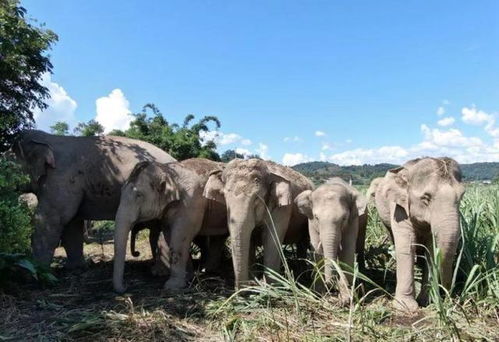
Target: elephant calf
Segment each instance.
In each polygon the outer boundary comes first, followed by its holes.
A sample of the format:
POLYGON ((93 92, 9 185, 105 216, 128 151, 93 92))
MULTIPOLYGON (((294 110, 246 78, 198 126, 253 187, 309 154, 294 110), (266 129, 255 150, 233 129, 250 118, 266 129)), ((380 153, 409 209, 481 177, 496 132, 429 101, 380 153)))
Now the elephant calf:
POLYGON ((452 281, 452 267, 460 235, 459 203, 464 193, 464 188, 461 182, 461 171, 457 162, 450 158, 432 158, 428 157, 409 161, 399 168, 389 170, 382 181, 378 184, 375 195, 376 207, 382 221, 391 232, 394 240, 397 266, 397 281, 395 297, 395 307, 412 311, 418 309, 418 303, 426 304, 428 297, 427 285, 428 271, 426 263, 423 264, 423 270, 422 289, 417 301, 415 300, 414 275, 414 259, 416 252, 416 245, 423 245, 429 253, 430 260, 433 249, 433 239, 436 239, 436 246, 440 249, 442 256, 440 267, 441 280, 444 287, 449 289, 452 281))
MULTIPOLYGON (((296 197, 295 201, 301 213, 307 216, 309 221, 309 231, 311 244, 316 254, 325 257, 325 279, 327 284, 332 281, 333 269, 332 261, 340 261, 353 267, 356 244, 359 228, 359 218, 365 214, 367 204, 365 198, 354 188, 336 176, 313 191, 307 190, 296 197)), ((350 296, 348 286, 351 276, 341 271, 339 275, 339 296, 342 304, 348 304, 350 296)))
POLYGON ((166 263, 170 268, 170 277, 165 284, 165 288, 170 289, 182 288, 186 285, 187 271, 186 266, 190 259, 189 249, 192 241, 196 235, 222 235, 227 234, 225 208, 204 198, 203 191, 210 172, 220 168, 223 164, 214 162, 204 159, 191 159, 180 163, 176 162, 163 164, 152 162, 142 162, 137 164, 122 189, 120 204, 116 216, 115 245, 115 252, 113 278, 114 289, 118 292, 124 292, 123 275, 127 241, 130 229, 138 223, 154 220, 160 220, 162 224, 164 237, 166 241, 167 251, 166 263))

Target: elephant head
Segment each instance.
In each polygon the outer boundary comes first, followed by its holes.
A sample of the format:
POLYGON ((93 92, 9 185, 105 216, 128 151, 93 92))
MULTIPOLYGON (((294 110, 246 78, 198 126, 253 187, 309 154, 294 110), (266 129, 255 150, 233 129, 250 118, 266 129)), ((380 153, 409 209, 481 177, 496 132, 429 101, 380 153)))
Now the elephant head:
POLYGON ((442 283, 446 288, 450 288, 452 277, 452 266, 460 235, 459 203, 464 193, 464 188, 461 182, 461 171, 457 162, 449 158, 423 158, 410 161, 400 167, 388 171, 380 190, 385 198, 396 207, 391 211, 392 219, 392 230, 394 235, 403 230, 398 226, 405 216, 410 221, 414 230, 431 230, 432 235, 436 238, 436 244, 442 253, 441 276, 442 283))
POLYGON ((118 292, 125 292, 125 287, 123 281, 124 264, 126 255, 126 249, 129 232, 137 223, 150 221, 161 217, 168 206, 180 199, 180 191, 177 182, 177 177, 172 172, 168 172, 169 165, 174 163, 160 164, 145 161, 141 162, 136 165, 122 189, 120 201, 115 220, 116 224, 114 240, 115 244, 113 279, 114 288, 118 292))
POLYGON ((16 159, 21 165, 23 169, 30 177, 30 186, 22 191, 37 193, 40 183, 47 174, 49 168, 56 169, 56 163, 53 149, 51 145, 37 138, 36 135, 30 134, 25 134, 20 141, 17 142, 13 145, 12 150, 14 152, 16 159))
POLYGON ((205 197, 225 204, 227 209, 227 217, 232 249, 232 256, 235 275, 235 285, 238 289, 243 283, 249 280, 249 255, 251 235, 255 227, 264 225, 268 217, 267 208, 270 212, 275 208, 292 205, 291 185, 289 180, 278 174, 269 167, 269 162, 257 159, 241 160, 236 159, 230 162, 223 171, 217 171, 211 174, 205 187, 204 193, 205 197))
MULTIPOLYGON (((334 178, 313 191, 307 190, 298 195, 295 200, 300 212, 308 217, 310 238, 315 252, 325 257, 325 279, 328 283, 332 281, 333 271, 333 266, 331 262, 338 260, 353 267, 354 256, 359 225, 359 216, 364 214, 366 207, 366 202, 355 189, 339 178, 334 178)), ((347 278, 341 271, 340 276, 340 298, 348 300, 348 283, 347 278)))

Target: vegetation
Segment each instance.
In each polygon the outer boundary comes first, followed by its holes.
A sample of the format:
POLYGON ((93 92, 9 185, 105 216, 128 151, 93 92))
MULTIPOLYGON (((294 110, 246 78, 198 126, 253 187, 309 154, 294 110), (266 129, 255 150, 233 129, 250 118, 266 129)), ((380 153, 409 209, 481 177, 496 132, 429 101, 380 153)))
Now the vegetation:
POLYGON ((52 66, 47 52, 57 40, 56 34, 42 27, 33 26, 33 21, 26 19, 26 10, 20 6, 20 0, 1 0, 0 5, 0 127, 0 151, 5 150, 9 147, 18 132, 24 128, 33 126, 33 113, 37 108, 45 109, 47 105, 44 101, 49 97, 49 90, 40 83, 44 74, 52 72, 52 66))
POLYGON ((50 127, 50 132, 55 135, 64 136, 68 135, 69 133, 69 126, 66 122, 62 121, 59 121, 50 127))
MULTIPOLYGON (((316 184, 320 184, 330 177, 338 176, 348 181, 351 179, 353 184, 360 185, 368 185, 373 178, 382 177, 389 169, 399 166, 392 164, 385 164, 387 163, 373 165, 363 164, 365 165, 341 166, 327 162, 317 162, 304 163, 293 166, 294 169, 302 173, 313 180, 316 184)), ((490 163, 461 164, 463 176, 463 181, 468 182, 490 180, 498 179, 499 175, 499 163, 490 162, 490 163)))
POLYGON ((76 135, 83 136, 95 136, 102 135, 104 132, 104 128, 100 123, 95 120, 91 120, 86 123, 81 122, 74 128, 74 132, 76 135))
MULTIPOLYGON (((454 284, 449 297, 437 284, 438 272, 432 267, 431 304, 414 315, 392 310, 391 301, 395 285, 395 265, 393 254, 386 232, 374 210, 370 208, 370 217, 367 235, 367 271, 363 275, 355 268, 352 289, 352 306, 344 308, 339 306, 334 293, 322 296, 310 291, 306 274, 300 277, 302 283, 294 281, 297 261, 289 250, 283 251, 289 257, 284 275, 273 274, 273 285, 258 282, 234 295, 230 281, 198 273, 190 288, 182 292, 171 293, 160 290, 164 279, 150 278, 147 262, 132 260, 127 263, 128 294, 118 297, 111 291, 110 278, 112 267, 112 241, 86 246, 86 254, 95 262, 83 275, 62 274, 60 282, 50 290, 25 288, 20 287, 15 294, 0 295, 0 314, 6 318, 0 325, 3 337, 54 340, 78 339, 83 340, 198 340, 279 341, 284 340, 313 341, 346 340, 495 340, 499 333, 497 321, 499 308, 499 186, 486 186, 469 185, 461 206, 463 237, 455 267, 454 284), (27 327, 20 333, 18 326, 27 327)), ((221 274, 231 275, 230 260, 226 258, 221 274)), ((139 250, 147 252, 147 240, 140 240, 139 250)), ((417 271, 416 281, 420 284, 421 272, 417 271)), ((143 253, 142 258, 147 259, 150 255, 143 253)), ((437 259, 429 265, 438 264, 437 259)), ((439 258, 438 250, 434 259, 439 258)))

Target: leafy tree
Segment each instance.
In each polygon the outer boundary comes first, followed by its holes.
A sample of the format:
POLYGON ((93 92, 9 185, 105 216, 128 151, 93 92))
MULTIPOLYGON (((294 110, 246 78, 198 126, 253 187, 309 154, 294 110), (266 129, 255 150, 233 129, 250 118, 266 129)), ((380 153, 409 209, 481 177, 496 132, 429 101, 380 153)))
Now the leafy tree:
POLYGON ((235 150, 229 149, 230 150, 226 150, 221 156, 221 161, 224 162, 228 162, 234 159, 238 158, 243 159, 244 157, 244 155, 236 152, 235 150))
POLYGON ((0 5, 0 150, 6 150, 15 137, 22 129, 32 127, 34 122, 33 113, 36 108, 43 109, 47 107, 45 101, 49 96, 49 90, 41 84, 42 76, 52 71, 52 66, 47 52, 58 39, 57 35, 51 31, 42 27, 36 27, 26 17, 26 10, 20 6, 20 0, 1 0, 0 5))
POLYGON ((81 122, 75 127, 74 132, 76 135, 85 136, 93 136, 102 135, 104 131, 104 127, 98 122, 97 121, 92 119, 86 123, 81 122))
POLYGON ((56 135, 65 136, 69 134, 69 126, 66 122, 62 121, 59 121, 54 124, 55 125, 50 126, 51 133, 56 135))
POLYGON ((175 124, 170 124, 154 104, 146 104, 140 113, 134 114, 135 120, 132 121, 128 130, 124 131, 115 130, 110 133, 112 135, 124 136, 149 142, 169 153, 175 158, 181 160, 196 157, 202 157, 214 160, 221 160, 216 150, 216 144, 212 141, 203 141, 201 137, 201 132, 207 132, 209 123, 214 123, 217 129, 221 126, 217 117, 211 116, 206 116, 201 119, 197 123, 191 124, 195 117, 191 114, 185 117, 182 126, 175 124))

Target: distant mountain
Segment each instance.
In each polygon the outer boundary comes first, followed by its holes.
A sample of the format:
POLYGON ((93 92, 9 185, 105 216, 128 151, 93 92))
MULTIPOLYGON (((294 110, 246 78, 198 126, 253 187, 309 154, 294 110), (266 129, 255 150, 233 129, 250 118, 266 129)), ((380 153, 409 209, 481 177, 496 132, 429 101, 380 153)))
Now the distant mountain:
MULTIPOLYGON (((298 164, 292 167, 297 171, 300 172, 313 180, 317 184, 321 183, 325 180, 331 177, 336 176, 340 177, 348 181, 352 179, 353 184, 369 184, 372 179, 383 176, 389 169, 399 166, 397 165, 384 163, 382 164, 370 165, 366 164, 362 165, 342 166, 333 163, 316 161, 298 164)), ((463 173, 464 181, 476 181, 491 180, 499 177, 499 162, 489 162, 485 163, 461 164, 461 168, 463 173)))

